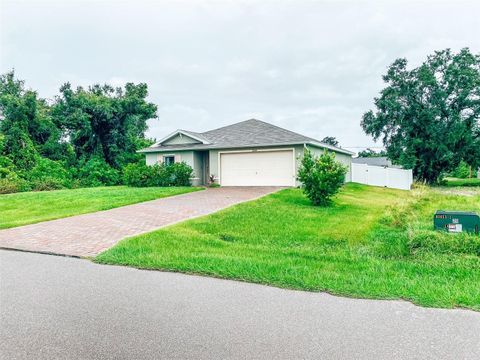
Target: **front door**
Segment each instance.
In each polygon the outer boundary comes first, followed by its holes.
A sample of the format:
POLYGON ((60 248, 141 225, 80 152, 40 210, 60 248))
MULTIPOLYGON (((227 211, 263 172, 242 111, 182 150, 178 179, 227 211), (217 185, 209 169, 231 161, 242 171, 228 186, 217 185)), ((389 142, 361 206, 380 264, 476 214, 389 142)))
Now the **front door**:
POLYGON ((209 165, 209 151, 205 151, 204 153, 203 151, 203 183, 206 185, 210 184, 209 183, 209 176, 210 172, 209 165))

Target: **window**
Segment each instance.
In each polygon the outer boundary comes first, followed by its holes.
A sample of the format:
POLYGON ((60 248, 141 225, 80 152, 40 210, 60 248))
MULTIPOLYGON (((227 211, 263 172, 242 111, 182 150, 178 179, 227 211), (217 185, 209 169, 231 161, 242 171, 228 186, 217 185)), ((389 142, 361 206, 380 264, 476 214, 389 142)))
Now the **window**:
POLYGON ((175 163, 175 157, 173 156, 164 156, 163 159, 165 165, 170 165, 175 163))

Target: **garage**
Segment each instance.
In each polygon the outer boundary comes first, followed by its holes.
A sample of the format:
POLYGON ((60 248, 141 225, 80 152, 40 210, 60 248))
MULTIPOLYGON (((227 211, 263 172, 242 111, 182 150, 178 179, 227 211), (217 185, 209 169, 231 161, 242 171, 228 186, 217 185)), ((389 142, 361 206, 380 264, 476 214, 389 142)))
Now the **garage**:
POLYGON ((295 186, 295 167, 294 154, 293 150, 269 150, 259 151, 239 152, 226 152, 220 153, 220 184, 223 186, 295 186))

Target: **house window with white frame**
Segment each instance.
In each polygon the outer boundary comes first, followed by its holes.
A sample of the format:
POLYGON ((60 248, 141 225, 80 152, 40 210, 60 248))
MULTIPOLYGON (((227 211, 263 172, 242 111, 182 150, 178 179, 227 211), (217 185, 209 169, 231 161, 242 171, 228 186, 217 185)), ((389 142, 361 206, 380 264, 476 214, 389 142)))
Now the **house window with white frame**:
POLYGON ((166 165, 171 165, 175 163, 175 157, 172 155, 166 155, 168 156, 163 156, 163 163, 166 165))

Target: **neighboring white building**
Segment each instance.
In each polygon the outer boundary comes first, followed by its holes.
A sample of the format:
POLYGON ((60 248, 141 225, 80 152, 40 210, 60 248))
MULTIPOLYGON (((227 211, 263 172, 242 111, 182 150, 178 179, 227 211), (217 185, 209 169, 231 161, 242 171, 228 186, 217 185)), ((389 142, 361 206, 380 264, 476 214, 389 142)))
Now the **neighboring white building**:
POLYGON ((358 157, 352 159, 352 163, 363 164, 364 164, 372 166, 379 166, 392 168, 403 169, 403 167, 398 165, 393 165, 391 161, 386 157, 358 157))

